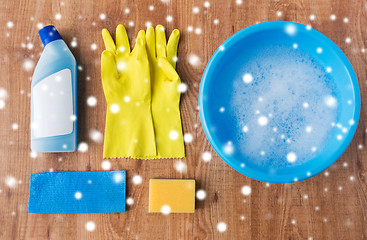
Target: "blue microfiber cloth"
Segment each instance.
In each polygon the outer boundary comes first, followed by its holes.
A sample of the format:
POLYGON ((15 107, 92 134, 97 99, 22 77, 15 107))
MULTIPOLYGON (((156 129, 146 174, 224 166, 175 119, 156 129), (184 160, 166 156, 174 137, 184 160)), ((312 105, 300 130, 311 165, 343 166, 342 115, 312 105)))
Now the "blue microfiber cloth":
POLYGON ((28 209, 29 213, 52 214, 83 213, 100 213, 125 212, 126 171, 112 171, 88 172, 66 171, 56 171, 54 172, 35 173, 31 174, 30 187, 29 204, 28 209))

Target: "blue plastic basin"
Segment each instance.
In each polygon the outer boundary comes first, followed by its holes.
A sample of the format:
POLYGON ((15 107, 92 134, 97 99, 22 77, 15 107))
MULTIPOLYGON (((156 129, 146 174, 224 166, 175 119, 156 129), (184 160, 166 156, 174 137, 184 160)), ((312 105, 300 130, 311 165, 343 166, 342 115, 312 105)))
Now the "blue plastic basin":
POLYGON ((359 119, 361 102, 358 82, 354 71, 348 59, 336 44, 320 32, 304 25, 292 22, 282 21, 273 21, 253 25, 238 32, 225 41, 212 56, 206 68, 202 78, 199 94, 199 105, 201 122, 206 135, 211 145, 222 159, 233 168, 245 176, 261 181, 275 183, 289 183, 304 180, 316 175, 323 171, 335 162, 347 148, 355 133, 359 119), (240 151, 229 154, 224 150, 225 143, 229 141, 236 148, 240 144, 234 134, 237 130, 235 125, 236 119, 231 118, 231 112, 224 114, 218 109, 225 107, 226 111, 231 108, 231 95, 233 91, 233 82, 238 80, 238 75, 244 64, 256 54, 255 48, 271 48, 279 45, 292 47, 296 42, 299 49, 306 53, 323 67, 336 88, 338 99, 337 123, 343 124, 343 134, 338 127, 333 128, 323 149, 317 152, 315 156, 302 164, 286 165, 276 168, 267 164, 258 165, 248 159, 247 155, 240 151), (315 50, 322 47, 322 55, 315 50), (326 71, 327 67, 333 71, 326 71), (342 133, 342 138, 338 137, 342 133), (287 29, 291 29, 290 33, 287 29))

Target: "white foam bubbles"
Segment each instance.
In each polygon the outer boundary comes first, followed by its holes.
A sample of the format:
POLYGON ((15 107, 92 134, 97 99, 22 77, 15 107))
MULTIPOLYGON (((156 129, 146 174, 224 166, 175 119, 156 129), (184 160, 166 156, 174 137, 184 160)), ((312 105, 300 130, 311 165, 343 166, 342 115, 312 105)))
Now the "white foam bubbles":
POLYGON ((301 51, 294 51, 292 45, 263 49, 254 49, 256 56, 250 60, 243 60, 241 72, 237 77, 230 89, 233 93, 230 104, 226 106, 226 114, 230 114, 236 121, 236 126, 239 130, 236 135, 236 152, 239 151, 250 160, 258 165, 268 164, 277 167, 289 164, 285 156, 290 152, 297 152, 297 160, 293 163, 298 165, 312 158, 314 154, 311 150, 312 146, 322 150, 332 130, 330 123, 336 120, 338 105, 338 92, 333 82, 329 80, 329 76, 326 72, 324 67, 318 64, 312 57, 301 51), (251 84, 244 84, 243 73, 251 73, 253 78, 251 84), (262 150, 266 155, 261 155, 262 150), (314 136, 316 132, 318 137, 314 136))

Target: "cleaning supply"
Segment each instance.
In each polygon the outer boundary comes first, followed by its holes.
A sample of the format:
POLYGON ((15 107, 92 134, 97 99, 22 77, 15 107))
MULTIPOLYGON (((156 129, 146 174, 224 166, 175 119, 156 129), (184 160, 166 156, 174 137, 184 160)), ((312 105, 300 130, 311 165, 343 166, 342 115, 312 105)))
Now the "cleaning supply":
POLYGON ((54 171, 54 172, 35 173, 31 174, 28 213, 51 214, 84 213, 100 213, 125 212, 125 201, 126 175, 125 171, 91 172, 54 171))
POLYGON ((195 209, 195 180, 169 179, 150 179, 149 192, 149 213, 155 213, 159 212, 164 214, 173 213, 194 213, 195 209))
POLYGON ((175 69, 177 58, 177 50, 180 34, 176 28, 172 33, 166 45, 166 41, 165 28, 161 25, 157 25, 154 31, 154 27, 148 27, 146 35, 148 57, 151 75, 152 91, 152 112, 156 142, 157 154, 156 158, 181 158, 185 157, 185 153, 182 130, 180 111, 180 93, 178 89, 181 82, 180 78, 175 69))
POLYGON ((102 83, 107 103, 107 107, 105 131, 103 158, 121 158, 125 157, 140 158, 150 158, 156 155, 155 137, 152 117, 151 112, 151 88, 149 64, 146 49, 146 40, 145 33, 142 29, 138 34, 136 43, 131 53, 128 37, 124 26, 120 24, 116 30, 116 45, 107 29, 102 29, 102 34, 106 50, 103 51, 101 58, 102 83))
POLYGON ((31 149, 35 152, 72 152, 76 150, 77 144, 77 123, 76 119, 77 113, 77 81, 76 60, 67 46, 54 26, 50 25, 40 29, 39 34, 45 48, 42 53, 34 72, 32 79, 31 90, 31 149))

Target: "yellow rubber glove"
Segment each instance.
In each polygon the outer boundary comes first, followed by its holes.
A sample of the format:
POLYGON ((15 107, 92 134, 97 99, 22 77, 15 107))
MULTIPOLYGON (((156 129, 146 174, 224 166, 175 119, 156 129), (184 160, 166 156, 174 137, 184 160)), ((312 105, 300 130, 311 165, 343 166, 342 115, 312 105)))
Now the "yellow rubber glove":
POLYGON ((103 158, 121 158, 125 157, 140 158, 151 158, 156 156, 156 150, 154 130, 151 109, 151 86, 149 65, 146 48, 146 37, 143 29, 138 34, 135 46, 132 52, 130 52, 130 46, 126 31, 123 25, 118 25, 116 31, 116 46, 113 40, 107 29, 102 29, 102 34, 106 50, 103 51, 101 58, 101 67, 103 88, 107 103, 107 108, 105 132, 103 158))
POLYGON ((148 57, 150 66, 152 90, 152 111, 154 126, 156 140, 157 154, 156 158, 181 158, 185 157, 185 153, 182 130, 179 103, 180 105, 180 93, 178 87, 180 83, 180 79, 175 69, 176 65, 177 50, 180 34, 177 28, 173 31, 166 46, 166 38, 164 26, 158 25, 154 31, 154 27, 148 27, 146 35, 148 57))

